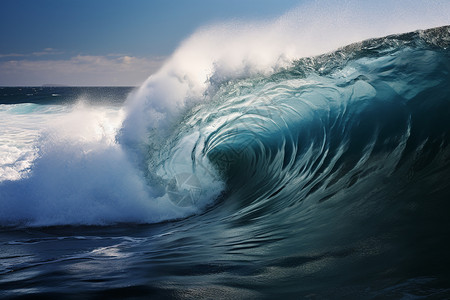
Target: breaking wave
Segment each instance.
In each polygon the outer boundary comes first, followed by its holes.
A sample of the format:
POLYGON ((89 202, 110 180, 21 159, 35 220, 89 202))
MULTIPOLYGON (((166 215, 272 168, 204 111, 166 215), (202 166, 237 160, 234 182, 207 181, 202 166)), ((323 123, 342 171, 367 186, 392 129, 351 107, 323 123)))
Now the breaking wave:
POLYGON ((22 154, 3 163, 0 187, 0 224, 7 226, 23 225, 30 226, 76 224, 150 223, 182 218, 220 207, 227 219, 251 220, 281 214, 287 218, 300 217, 319 203, 345 199, 354 192, 361 198, 393 181, 403 184, 402 190, 420 180, 433 181, 433 189, 448 190, 449 165, 450 99, 449 56, 450 26, 360 41, 367 38, 415 29, 419 26, 441 25, 449 19, 445 13, 436 17, 437 12, 448 4, 437 2, 423 12, 423 18, 416 20, 414 4, 402 11, 402 22, 393 21, 398 9, 367 15, 357 3, 344 5, 333 18, 325 18, 336 9, 330 5, 318 11, 319 4, 308 4, 272 22, 223 24, 201 29, 184 42, 161 69, 130 95, 124 108, 82 105, 52 111, 52 105, 42 108, 35 104, 21 104, 1 108, 4 115, 12 117, 1 122, 17 122, 12 116, 59 118, 62 122, 43 125, 32 147, 17 147, 22 154), (375 17, 379 26, 368 26, 375 17))

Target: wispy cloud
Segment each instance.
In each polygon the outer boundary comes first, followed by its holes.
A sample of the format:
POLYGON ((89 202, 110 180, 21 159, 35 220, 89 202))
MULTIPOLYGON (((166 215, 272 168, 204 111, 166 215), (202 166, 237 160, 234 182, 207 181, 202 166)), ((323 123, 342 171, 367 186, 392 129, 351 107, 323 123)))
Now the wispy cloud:
POLYGON ((12 53, 0 54, 0 58, 4 58, 21 57, 36 57, 48 55, 57 55, 65 53, 62 51, 58 51, 57 49, 51 48, 46 48, 41 51, 38 51, 30 53, 12 53))
POLYGON ((31 56, 36 56, 53 55, 57 55, 65 53, 63 51, 59 51, 55 49, 51 48, 46 48, 42 51, 40 51, 31 53, 31 56))
POLYGON ((10 53, 6 54, 0 54, 0 58, 18 57, 23 57, 27 56, 26 54, 14 53, 10 53))
MULTIPOLYGON (((156 71, 163 63, 165 57, 157 57, 147 58, 124 55, 106 55, 102 56, 94 55, 78 55, 67 59, 49 60, 34 60, 30 58, 15 60, 11 59, 7 61, 0 62, 0 85, 39 85, 47 83, 58 83, 72 85, 137 85, 141 83, 150 75, 156 71)), ((54 49, 46 49, 46 52, 52 52, 54 49)))

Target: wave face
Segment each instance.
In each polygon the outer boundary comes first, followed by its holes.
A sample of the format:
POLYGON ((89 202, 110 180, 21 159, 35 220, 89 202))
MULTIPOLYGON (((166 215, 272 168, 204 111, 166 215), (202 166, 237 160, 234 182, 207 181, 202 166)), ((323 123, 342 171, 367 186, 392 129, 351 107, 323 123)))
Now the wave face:
POLYGON ((307 206, 348 197, 348 192, 361 189, 368 194, 392 181, 409 185, 416 180, 425 180, 424 176, 442 176, 443 181, 436 180, 439 189, 447 186, 449 163, 448 148, 450 123, 449 118, 449 27, 366 41, 351 45, 331 54, 299 60, 294 66, 271 76, 230 81, 220 87, 211 98, 211 103, 199 105, 185 123, 200 133, 195 149, 199 157, 205 156, 216 166, 226 183, 228 194, 243 206, 236 214, 236 218, 267 217, 265 213, 287 213, 308 211, 307 206))
MULTIPOLYGON (((149 140, 152 151, 146 155, 145 165, 150 182, 172 179, 166 189, 176 205, 191 206, 196 204, 196 196, 213 189, 207 181, 218 177, 223 183, 221 193, 201 214, 175 223, 169 236, 154 247, 164 250, 153 258, 158 262, 160 254, 171 261, 170 281, 198 280, 200 275, 210 288, 191 288, 202 297, 208 297, 212 285, 224 295, 245 295, 249 297, 314 296, 321 298, 397 298, 409 295, 444 297, 449 293, 448 251, 450 182, 450 26, 363 41, 324 55, 296 60, 294 65, 269 75, 258 75, 218 82, 206 92, 207 101, 193 104, 164 135, 164 143, 160 143, 160 132, 152 133, 149 140)), ((192 289, 181 284, 180 288, 184 293, 192 289)))
MULTIPOLYGON (((124 111, 118 108, 76 106, 69 111, 59 107, 30 105, 1 108, 3 113, 31 115, 59 116, 74 120, 63 135, 54 128, 39 136, 37 149, 27 149, 20 158, 24 164, 5 163, 2 170, 13 170, 0 184, 0 222, 1 226, 106 225, 121 223, 154 223, 173 220, 150 227, 151 237, 121 240, 115 249, 103 248, 104 253, 113 253, 135 278, 145 278, 156 285, 140 292, 182 298, 180 293, 209 298, 215 290, 229 296, 245 295, 249 297, 307 295, 326 297, 398 297, 409 293, 439 297, 448 296, 450 220, 448 216, 450 192, 450 26, 358 42, 326 54, 299 59, 287 64, 283 61, 267 73, 257 67, 239 71, 219 65, 205 83, 200 79, 177 75, 168 71, 179 60, 175 59, 130 96, 124 111), (212 288, 203 290, 195 283, 199 276, 212 288), (142 256, 152 264, 149 270, 141 270, 142 256), (80 117, 91 127, 79 128, 80 117), (91 132, 92 125, 100 131, 91 132), (320 292, 326 281, 326 291, 320 292)), ((99 252, 86 255, 66 259, 95 259, 99 252)))
MULTIPOLYGON (((279 216, 267 219, 269 215, 287 214, 291 217, 300 217, 312 207, 320 208, 323 202, 353 201, 343 199, 365 197, 395 181, 399 189, 405 189, 417 180, 425 180, 424 176, 448 178, 449 90, 449 26, 434 29, 370 40, 350 45, 330 54, 298 60, 293 66, 268 76, 258 75, 218 83, 206 92, 207 101, 192 105, 161 141, 160 132, 152 132, 146 146, 153 150, 145 154, 146 177, 154 186, 160 184, 163 193, 168 192, 172 200, 182 206, 197 205, 196 196, 207 190, 222 189, 220 197, 226 207, 230 207, 229 216, 247 221, 260 218, 278 222, 279 216), (224 182, 213 187, 210 182, 224 182), (354 190, 359 196, 349 196, 354 190)), ((448 187, 445 179, 434 182, 441 188, 448 187)))
POLYGON ((221 193, 201 214, 174 224, 168 237, 156 245, 171 262, 170 281, 183 282, 187 277, 195 282, 200 275, 210 288, 174 287, 184 292, 193 291, 202 298, 215 289, 225 295, 251 297, 307 296, 323 298, 398 298, 406 295, 448 297, 449 264, 448 252, 450 181, 450 26, 428 30, 363 41, 324 55, 296 60, 294 65, 269 75, 258 75, 216 82, 206 92, 207 101, 193 104, 165 134, 161 144, 159 132, 150 134, 151 151, 147 154, 145 164, 150 182, 174 178, 166 187, 174 202, 182 206, 196 205, 196 196, 213 189, 207 180, 220 179, 223 183, 221 193))

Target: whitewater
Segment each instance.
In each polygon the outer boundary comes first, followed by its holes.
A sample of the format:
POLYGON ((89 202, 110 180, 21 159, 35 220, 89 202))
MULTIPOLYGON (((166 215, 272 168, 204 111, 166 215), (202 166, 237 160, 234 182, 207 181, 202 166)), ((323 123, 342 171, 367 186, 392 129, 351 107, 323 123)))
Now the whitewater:
POLYGON ((181 43, 158 72, 154 73, 137 89, 1 88, 0 126, 0 295, 9 298, 31 295, 77 298, 128 297, 185 298, 271 298, 276 297, 355 298, 449 297, 449 261, 450 138, 450 3, 436 0, 425 5, 418 1, 379 2, 370 5, 348 0, 339 6, 321 0, 304 4, 272 21, 236 21, 202 27, 181 43))

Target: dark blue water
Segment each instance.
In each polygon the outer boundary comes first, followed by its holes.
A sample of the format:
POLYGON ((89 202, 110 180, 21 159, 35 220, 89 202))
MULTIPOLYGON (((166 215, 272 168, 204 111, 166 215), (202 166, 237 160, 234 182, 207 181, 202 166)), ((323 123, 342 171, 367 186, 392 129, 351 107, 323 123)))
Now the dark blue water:
POLYGON ((110 105, 115 104, 122 105, 127 96, 133 89, 133 87, 87 87, 43 86, 41 87, 0 87, 0 104, 9 104, 32 103, 44 105, 49 105, 53 104, 58 105, 66 105, 80 100, 81 98, 91 104, 98 104, 96 105, 106 104, 110 105))
MULTIPOLYGON (((32 176, 47 174, 52 165, 45 153, 38 158, 28 178, 0 183, 0 295, 4 298, 25 298, 30 297, 99 299, 148 298, 215 298, 408 299, 445 299, 450 297, 450 147, 450 26, 436 29, 366 41, 321 56, 299 60, 291 67, 269 76, 258 75, 219 83, 204 96, 206 100, 190 106, 161 140, 161 133, 149 131, 146 146, 129 144, 123 148, 138 147, 130 156, 155 196, 165 195, 182 210, 198 205, 198 209, 185 216, 151 224, 136 211, 140 209, 130 200, 121 202, 113 197, 123 190, 111 186, 113 193, 94 188, 85 189, 78 185, 64 193, 35 186, 41 181, 32 176), (223 186, 210 202, 202 205, 202 198, 217 187, 205 185, 209 177, 219 176, 223 186), (83 204, 71 206, 50 196, 64 195, 83 204), (90 203, 77 196, 79 189, 89 198, 90 203), (26 202, 34 205, 22 213, 26 202), (92 207, 105 209, 97 215, 92 207), (25 193, 28 187, 40 193, 25 193), (120 212, 112 215, 110 207, 120 212)), ((9 88, 1 103, 11 105, 26 102, 49 105, 56 93, 63 99, 72 97, 77 88, 42 89, 25 102, 25 89, 9 88)), ((83 174, 104 188, 98 174, 87 166, 85 173, 57 172, 65 180, 55 181, 70 186, 73 175, 83 174)), ((99 92, 111 93, 119 100, 128 91, 103 87, 99 92)), ((125 142, 127 131, 118 130, 117 143, 125 142)), ((105 106, 117 106, 120 101, 115 100, 105 106)))

